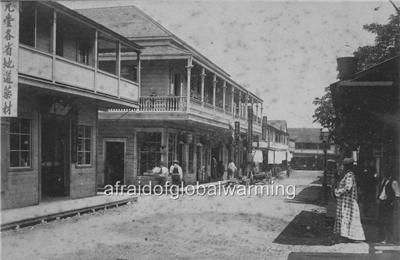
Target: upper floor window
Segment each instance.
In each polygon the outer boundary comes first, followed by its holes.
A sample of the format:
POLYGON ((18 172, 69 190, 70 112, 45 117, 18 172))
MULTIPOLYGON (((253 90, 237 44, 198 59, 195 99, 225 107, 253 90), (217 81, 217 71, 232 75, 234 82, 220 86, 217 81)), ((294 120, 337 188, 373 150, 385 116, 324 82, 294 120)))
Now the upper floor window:
POLYGON ((31 142, 32 138, 31 133, 31 120, 27 119, 17 118, 11 118, 10 123, 10 167, 16 168, 19 167, 31 167, 31 163, 32 147, 31 142))
POLYGON ((52 26, 53 20, 52 9, 45 6, 39 5, 33 2, 27 2, 21 2, 20 13, 20 31, 19 35, 20 43, 33 47, 46 52, 51 52, 52 48, 52 26))

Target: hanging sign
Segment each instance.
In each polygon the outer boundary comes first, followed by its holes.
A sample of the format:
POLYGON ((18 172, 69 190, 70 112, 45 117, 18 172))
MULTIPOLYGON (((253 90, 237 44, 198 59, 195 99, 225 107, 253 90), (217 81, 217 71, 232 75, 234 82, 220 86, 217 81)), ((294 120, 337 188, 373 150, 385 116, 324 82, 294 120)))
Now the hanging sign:
POLYGON ((1 55, 1 116, 6 117, 17 117, 18 97, 18 54, 19 38, 18 40, 19 32, 19 1, 1 1, 1 10, 0 14, 1 24, 1 37, 0 41, 2 50, 1 55))

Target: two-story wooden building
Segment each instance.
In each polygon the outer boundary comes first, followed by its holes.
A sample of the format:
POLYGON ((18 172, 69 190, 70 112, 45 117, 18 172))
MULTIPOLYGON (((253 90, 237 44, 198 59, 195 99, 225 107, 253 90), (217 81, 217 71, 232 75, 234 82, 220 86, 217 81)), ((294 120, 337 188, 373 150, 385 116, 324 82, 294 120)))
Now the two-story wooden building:
MULTIPOLYGON (((141 56, 141 89, 139 110, 111 110, 100 114, 98 150, 99 185, 113 183, 117 180, 126 183, 136 183, 139 179, 144 180, 153 167, 163 161, 170 165, 173 159, 178 159, 183 167, 184 178, 187 183, 217 179, 215 162, 226 166, 229 158, 233 158, 232 136, 235 121, 240 121, 240 129, 244 141, 248 127, 247 106, 252 106, 254 111, 253 126, 253 135, 261 135, 262 100, 257 96, 233 80, 228 73, 134 6, 77 10, 86 15, 145 47, 141 56), (112 157, 112 153, 124 154, 124 161, 112 157), (116 167, 121 172, 116 175, 112 173, 116 167)), ((242 164, 244 156, 244 142, 241 142, 237 161, 242 164)), ((129 61, 136 57, 127 53, 121 57, 125 61, 129 61)))
POLYGON ((289 145, 289 135, 287 129, 287 122, 284 120, 267 120, 266 115, 263 118, 262 132, 261 139, 258 144, 259 149, 262 151, 263 157, 263 162, 264 168, 270 169, 274 166, 280 166, 290 160, 289 145))
POLYGON ((46 199, 55 197, 74 198, 96 195, 97 152, 98 109, 121 108, 137 108, 139 99, 139 73, 140 63, 139 56, 141 47, 124 37, 88 18, 55 2, 47 1, 1 1, 2 41, 2 80, 1 157, 1 195, 2 209, 20 207, 37 204, 46 199), (137 58, 126 62, 120 58, 126 52, 137 58), (4 76, 14 72, 16 76, 14 81, 4 76))

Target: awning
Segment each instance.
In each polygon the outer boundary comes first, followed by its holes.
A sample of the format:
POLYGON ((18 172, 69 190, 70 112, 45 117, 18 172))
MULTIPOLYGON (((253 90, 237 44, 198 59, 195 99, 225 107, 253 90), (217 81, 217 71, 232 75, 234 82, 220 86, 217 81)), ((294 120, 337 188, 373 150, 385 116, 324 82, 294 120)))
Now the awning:
POLYGON ((261 150, 255 150, 253 153, 253 162, 258 163, 262 163, 263 161, 263 154, 261 150))

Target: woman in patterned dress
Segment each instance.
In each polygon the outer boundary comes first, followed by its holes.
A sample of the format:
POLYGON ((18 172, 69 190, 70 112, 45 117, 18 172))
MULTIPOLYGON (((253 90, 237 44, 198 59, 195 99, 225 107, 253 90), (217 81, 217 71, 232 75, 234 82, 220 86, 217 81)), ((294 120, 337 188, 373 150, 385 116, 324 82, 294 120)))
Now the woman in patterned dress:
POLYGON ((337 198, 337 203, 336 216, 334 228, 334 233, 346 239, 356 241, 361 241, 365 240, 365 235, 361 223, 360 215, 359 206, 357 202, 357 186, 356 182, 355 175, 351 170, 354 161, 350 158, 345 158, 343 162, 344 172, 344 177, 340 181, 338 186, 335 190, 335 194, 337 198))

